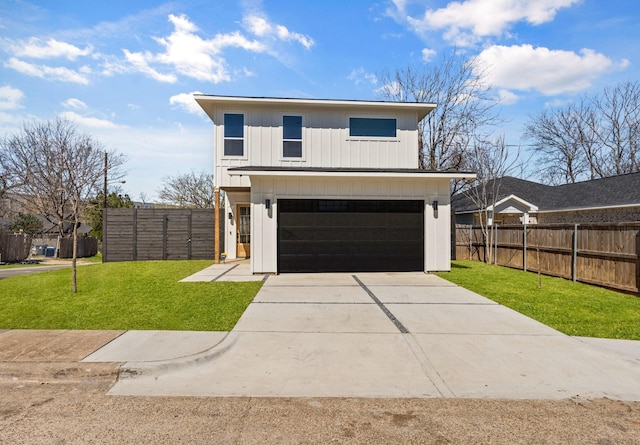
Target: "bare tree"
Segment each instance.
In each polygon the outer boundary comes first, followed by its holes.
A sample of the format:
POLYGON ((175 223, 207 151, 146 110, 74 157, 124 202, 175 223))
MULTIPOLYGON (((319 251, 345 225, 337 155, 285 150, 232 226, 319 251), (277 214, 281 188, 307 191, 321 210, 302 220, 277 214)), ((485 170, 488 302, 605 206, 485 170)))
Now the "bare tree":
POLYGON ((585 124, 591 110, 587 107, 570 104, 561 108, 545 110, 529 120, 526 127, 525 136, 534 140, 534 148, 539 156, 538 161, 547 178, 547 182, 554 184, 574 183, 588 170, 586 159, 586 147, 590 147, 594 144, 587 141, 585 136, 589 129, 585 124))
POLYGON ((161 200, 167 203, 181 207, 202 208, 213 208, 215 200, 213 174, 204 172, 196 173, 192 171, 190 173, 173 176, 163 177, 163 187, 158 191, 158 195, 161 200))
POLYGON ((479 212, 479 222, 485 243, 485 262, 491 265, 494 255, 493 248, 496 234, 494 230, 496 205, 499 201, 502 179, 513 174, 522 167, 519 151, 514 154, 510 152, 509 147, 505 144, 504 137, 500 137, 493 141, 477 141, 471 148, 469 167, 476 173, 477 177, 469 182, 462 193, 474 203, 479 212))
POLYGON ((600 94, 582 97, 577 103, 570 103, 558 108, 546 110, 530 118, 525 127, 525 136, 533 140, 534 151, 539 154, 539 161, 540 172, 544 172, 543 181, 554 184, 570 183, 585 179, 595 179, 615 175, 640 171, 640 82, 627 82, 603 90, 600 94))
POLYGON ((640 171, 640 150, 638 144, 640 121, 640 82, 627 82, 611 87, 605 88, 602 93, 594 97, 593 104, 599 116, 599 125, 595 126, 594 131, 598 143, 606 150, 608 155, 605 159, 609 168, 607 176, 640 171))
MULTIPOLYGON (((72 122, 62 119, 51 121, 25 123, 21 132, 3 138, 0 142, 2 169, 16 186, 17 196, 26 201, 24 205, 31 207, 53 224, 59 225, 58 249, 65 230, 65 223, 73 227, 72 290, 77 293, 76 265, 77 253, 77 230, 85 205, 96 191, 105 173, 103 161, 104 150, 102 146, 88 135, 79 133, 72 122)), ((111 163, 108 170, 111 174, 120 175, 118 168, 125 162, 122 155, 114 153, 109 158, 111 163)))
POLYGON ((486 80, 487 72, 474 57, 467 59, 453 52, 442 57, 439 64, 432 64, 416 67, 399 68, 391 73, 384 73, 381 77, 383 82, 382 93, 385 98, 395 100, 410 102, 432 102, 437 104, 437 108, 426 116, 420 124, 419 133, 419 163, 421 168, 429 170, 454 170, 467 168, 466 163, 473 145, 476 139, 485 139, 494 129, 493 127, 503 121, 494 108, 498 103, 497 97, 486 80))

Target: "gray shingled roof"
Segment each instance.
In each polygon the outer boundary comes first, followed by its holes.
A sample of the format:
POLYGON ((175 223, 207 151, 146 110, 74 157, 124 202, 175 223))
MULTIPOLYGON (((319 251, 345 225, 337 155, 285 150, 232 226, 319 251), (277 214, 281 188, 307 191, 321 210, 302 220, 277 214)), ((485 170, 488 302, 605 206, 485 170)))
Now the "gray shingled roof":
MULTIPOLYGON (((503 177, 496 202, 508 196, 514 195, 538 207, 539 211, 631 205, 640 205, 640 172, 556 186, 550 186, 513 177, 503 177)), ((452 202, 455 212, 475 211, 477 207, 469 197, 457 195, 453 197, 452 202)))

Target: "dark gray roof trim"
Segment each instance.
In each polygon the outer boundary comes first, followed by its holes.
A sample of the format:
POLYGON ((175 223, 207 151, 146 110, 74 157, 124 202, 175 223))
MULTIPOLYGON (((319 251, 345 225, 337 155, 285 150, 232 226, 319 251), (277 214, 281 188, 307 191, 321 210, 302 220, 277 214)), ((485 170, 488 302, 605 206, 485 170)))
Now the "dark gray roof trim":
POLYGON ((346 102, 356 104, 360 103, 365 104, 387 104, 392 105, 403 104, 420 106, 421 105, 435 105, 435 103, 429 102, 394 101, 388 100, 373 100, 351 99, 341 99, 331 98, 327 99, 321 98, 282 97, 268 96, 246 96, 218 95, 197 93, 194 96, 202 97, 228 99, 238 99, 263 101, 303 101, 323 103, 329 103, 333 102, 338 103, 344 103, 346 102))

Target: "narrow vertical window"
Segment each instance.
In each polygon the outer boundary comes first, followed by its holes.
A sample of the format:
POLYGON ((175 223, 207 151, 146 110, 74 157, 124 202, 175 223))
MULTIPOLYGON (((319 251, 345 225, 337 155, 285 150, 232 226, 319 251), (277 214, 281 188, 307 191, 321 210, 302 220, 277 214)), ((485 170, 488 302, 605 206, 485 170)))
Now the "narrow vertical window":
POLYGON ((286 114, 283 118, 283 157, 288 158, 302 158, 302 116, 287 116, 286 114))
POLYGON ((230 114, 224 113, 224 156, 244 156, 244 114, 230 114))

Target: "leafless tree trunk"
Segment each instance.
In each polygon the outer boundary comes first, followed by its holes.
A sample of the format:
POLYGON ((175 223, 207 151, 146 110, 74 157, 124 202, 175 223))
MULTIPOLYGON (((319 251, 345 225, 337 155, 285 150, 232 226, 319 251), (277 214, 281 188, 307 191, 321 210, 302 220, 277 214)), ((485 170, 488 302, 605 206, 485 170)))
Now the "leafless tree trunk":
POLYGON ((439 63, 416 67, 399 68, 392 72, 383 73, 381 77, 383 83, 382 94, 387 99, 409 102, 431 102, 437 104, 437 108, 426 116, 420 124, 419 133, 419 168, 430 170, 454 170, 468 168, 466 165, 476 137, 485 138, 480 132, 492 133, 495 125, 503 122, 494 108, 498 103, 491 86, 486 82, 486 71, 475 58, 466 59, 454 52, 442 57, 439 63))
POLYGON ((495 232, 493 228, 495 221, 496 204, 500 199, 500 190, 503 178, 513 173, 522 166, 519 153, 512 154, 505 143, 504 138, 500 137, 494 141, 478 141, 473 145, 470 160, 470 167, 477 175, 476 179, 469 183, 463 192, 472 201, 479 210, 479 223, 485 242, 485 262, 489 264, 493 262, 494 252, 495 232))

